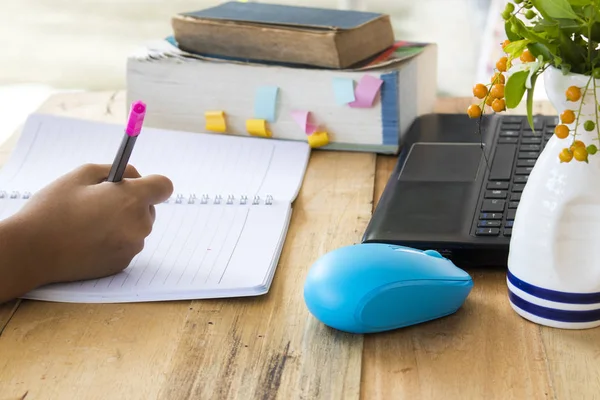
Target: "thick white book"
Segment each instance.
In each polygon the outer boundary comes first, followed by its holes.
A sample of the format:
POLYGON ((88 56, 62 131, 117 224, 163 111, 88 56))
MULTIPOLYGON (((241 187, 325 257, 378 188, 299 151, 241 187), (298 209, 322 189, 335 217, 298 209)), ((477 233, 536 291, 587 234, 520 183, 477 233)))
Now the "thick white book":
POLYGON ((413 44, 402 46, 383 57, 353 68, 341 70, 263 63, 245 60, 222 59, 187 53, 166 39, 150 43, 131 54, 127 61, 126 83, 128 103, 142 98, 149 106, 145 123, 156 128, 173 128, 193 132, 205 132, 207 120, 206 112, 216 111, 224 113, 227 134, 249 136, 246 121, 257 118, 265 119, 273 138, 307 142, 310 135, 298 121, 298 114, 309 115, 309 122, 328 135, 327 143, 317 148, 329 150, 363 151, 390 154, 397 154, 404 135, 417 117, 434 111, 437 93, 437 48, 435 44, 413 44), (374 82, 379 85, 375 93, 368 92, 374 82), (356 104, 364 95, 366 99, 364 104, 356 104))
MULTIPOLYGON (((169 200, 156 206, 156 221, 142 251, 134 257, 129 266, 118 274, 100 279, 48 285, 31 291, 24 298, 51 301, 93 303, 132 302, 251 296, 267 293, 273 279, 287 232, 294 201, 301 187, 310 154, 310 148, 306 143, 158 129, 144 127, 129 162, 143 175, 161 174, 171 178, 175 192, 169 200)), ((0 171, 0 220, 15 214, 40 189, 62 175, 85 163, 111 164, 122 138, 124 126, 49 115, 35 114, 28 118, 16 147, 7 163, 0 171)))

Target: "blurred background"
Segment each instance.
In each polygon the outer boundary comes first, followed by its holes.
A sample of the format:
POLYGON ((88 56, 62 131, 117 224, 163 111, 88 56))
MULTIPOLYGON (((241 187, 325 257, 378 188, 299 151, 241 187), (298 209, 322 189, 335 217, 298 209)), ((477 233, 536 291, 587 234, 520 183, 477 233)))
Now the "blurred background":
MULTIPOLYGON (((13 132, 23 119, 51 94, 62 91, 103 90, 125 89, 125 73, 126 59, 132 50, 148 41, 163 38, 171 34, 170 17, 176 13, 201 9, 222 3, 214 0, 0 0, 0 34, 2 46, 0 52, 0 141, 13 132)), ((352 8, 389 14, 392 19, 397 39, 438 43, 438 87, 440 96, 471 96, 471 88, 477 80, 488 79, 489 69, 497 56, 492 50, 498 47, 498 35, 502 35, 500 14, 504 6, 504 0, 280 0, 264 2, 333 8, 352 8)))

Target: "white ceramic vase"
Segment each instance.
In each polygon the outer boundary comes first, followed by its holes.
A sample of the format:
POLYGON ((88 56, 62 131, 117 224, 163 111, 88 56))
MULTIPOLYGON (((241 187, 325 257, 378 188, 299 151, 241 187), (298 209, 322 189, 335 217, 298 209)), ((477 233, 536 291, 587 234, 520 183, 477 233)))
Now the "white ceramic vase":
MULTIPOLYGON (((512 307, 522 317, 539 324, 559 328, 580 329, 600 326, 600 253, 595 253, 600 247, 600 152, 589 156, 589 164, 573 160, 568 163, 560 163, 559 156, 560 150, 571 145, 574 138, 560 139, 553 135, 535 164, 524 190, 516 214, 510 244, 507 279, 509 299, 512 307)), ((549 99, 559 115, 567 108, 574 110, 576 115, 581 101, 567 102, 565 93, 568 87, 574 85, 584 89, 590 77, 574 74, 564 75, 558 69, 550 68, 544 72, 544 83, 549 99)), ((584 122, 589 119, 596 122, 596 103, 594 97, 594 82, 592 81, 583 102, 579 125, 575 127, 576 123, 568 125, 570 129, 576 129, 576 138, 587 144, 594 144, 600 148, 597 138, 597 128, 588 133, 583 127, 584 122)), ((600 101, 600 81, 596 79, 597 95, 600 101)))

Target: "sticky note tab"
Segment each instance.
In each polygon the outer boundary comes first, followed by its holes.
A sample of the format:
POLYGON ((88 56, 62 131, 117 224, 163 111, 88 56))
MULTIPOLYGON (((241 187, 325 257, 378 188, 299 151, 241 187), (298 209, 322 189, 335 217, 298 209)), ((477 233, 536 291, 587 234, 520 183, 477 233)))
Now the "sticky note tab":
POLYGON ((383 82, 381 79, 374 77, 370 75, 364 75, 359 82, 355 90, 356 101, 349 103, 349 106, 355 108, 366 108, 371 107, 379 90, 379 89, 383 82))
POLYGON ((354 86, 354 80, 347 78, 333 78, 333 87, 335 96, 335 100, 337 104, 342 105, 355 101, 354 86))
POLYGON ((206 130, 210 131, 221 132, 226 132, 226 128, 225 113, 222 111, 208 111, 205 113, 206 125, 206 130))
POLYGON ((312 134, 307 137, 309 145, 311 148, 315 148, 324 146, 328 144, 329 140, 327 132, 321 131, 312 134))
POLYGON ((255 103, 254 117, 257 119, 263 119, 271 122, 275 121, 276 115, 276 107, 278 91, 278 87, 272 86, 266 86, 262 87, 259 87, 256 92, 255 103))
POLYGON ((292 117, 301 128, 305 134, 309 135, 313 133, 317 130, 317 125, 310 123, 309 120, 310 113, 308 111, 293 110, 291 113, 292 117))
POLYGON ((265 119, 250 119, 246 121, 246 128, 249 134, 255 136, 266 137, 270 137, 273 135, 268 128, 265 119))

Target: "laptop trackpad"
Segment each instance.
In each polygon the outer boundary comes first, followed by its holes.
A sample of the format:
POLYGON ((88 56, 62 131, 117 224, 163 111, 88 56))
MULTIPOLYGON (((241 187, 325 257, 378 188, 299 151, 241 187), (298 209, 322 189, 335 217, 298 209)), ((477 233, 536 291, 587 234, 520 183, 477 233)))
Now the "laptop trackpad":
POLYGON ((471 182, 476 179, 482 157, 483 149, 477 144, 450 144, 415 144, 412 148, 406 163, 398 178, 400 180, 438 182, 471 182))
POLYGON ((394 219, 398 223, 396 230, 403 233, 415 235, 435 233, 440 236, 447 235, 449 240, 455 238, 454 234, 460 232, 469 227, 472 221, 474 208, 469 202, 476 199, 471 192, 479 189, 473 186, 482 162, 482 150, 478 144, 415 144, 412 149, 403 169, 398 177, 398 186, 394 196, 394 219))

